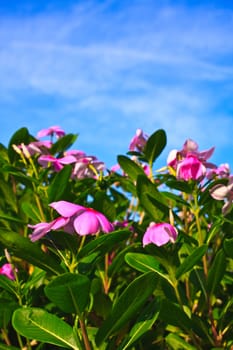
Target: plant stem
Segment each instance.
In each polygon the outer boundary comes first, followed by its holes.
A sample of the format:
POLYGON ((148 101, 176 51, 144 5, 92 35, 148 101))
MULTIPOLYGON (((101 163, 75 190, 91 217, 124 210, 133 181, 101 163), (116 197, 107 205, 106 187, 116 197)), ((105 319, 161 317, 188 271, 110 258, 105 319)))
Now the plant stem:
POLYGON ((92 347, 89 340, 85 324, 85 323, 80 317, 79 321, 82 334, 84 344, 85 348, 85 350, 92 350, 92 347))

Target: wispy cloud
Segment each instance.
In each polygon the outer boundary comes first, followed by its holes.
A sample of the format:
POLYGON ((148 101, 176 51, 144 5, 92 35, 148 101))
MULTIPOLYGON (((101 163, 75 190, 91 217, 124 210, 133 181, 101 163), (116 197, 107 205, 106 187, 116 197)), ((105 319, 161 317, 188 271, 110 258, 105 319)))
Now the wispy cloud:
MULTIPOLYGON (((216 143, 221 147, 233 146, 230 130, 233 125, 232 112, 233 44, 233 10, 202 5, 196 6, 175 5, 169 1, 159 6, 153 1, 134 1, 129 2, 100 1, 83 1, 58 11, 46 12, 18 17, 11 16, 1 17, 0 38, 0 104, 11 101, 13 115, 13 107, 20 95, 24 101, 27 93, 58 100, 53 106, 45 104, 43 108, 34 100, 35 105, 30 107, 32 113, 44 121, 52 114, 62 123, 73 129, 78 119, 77 131, 84 132, 86 142, 101 148, 101 143, 93 134, 94 129, 98 130, 101 139, 112 145, 109 149, 122 150, 122 134, 129 138, 138 126, 143 127, 149 133, 160 127, 165 128, 168 132, 170 146, 181 145, 186 137, 197 137, 204 146, 207 142, 216 143), (221 135, 216 136, 216 128, 221 129, 221 135)), ((35 129, 37 121, 29 119, 35 129)))

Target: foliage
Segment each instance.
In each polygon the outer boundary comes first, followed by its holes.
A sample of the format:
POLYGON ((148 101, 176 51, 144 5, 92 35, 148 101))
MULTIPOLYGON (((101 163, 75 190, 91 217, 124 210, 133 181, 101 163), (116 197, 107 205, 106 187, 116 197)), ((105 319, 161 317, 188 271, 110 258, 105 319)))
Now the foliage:
POLYGON ((166 146, 166 134, 164 130, 157 130, 149 137, 139 129, 125 155, 117 155, 118 165, 109 170, 96 157, 71 149, 78 135, 66 134, 58 127, 52 127, 37 134, 50 139, 42 142, 25 128, 17 130, 10 140, 8 147, 0 145, 0 326, 0 349, 72 349, 81 350, 202 349, 233 349, 233 276, 233 212, 232 208, 233 192, 233 181, 227 164, 217 166, 207 161, 214 149, 200 152, 196 143, 188 139, 180 151, 171 151, 163 169, 155 171, 156 161, 166 146))

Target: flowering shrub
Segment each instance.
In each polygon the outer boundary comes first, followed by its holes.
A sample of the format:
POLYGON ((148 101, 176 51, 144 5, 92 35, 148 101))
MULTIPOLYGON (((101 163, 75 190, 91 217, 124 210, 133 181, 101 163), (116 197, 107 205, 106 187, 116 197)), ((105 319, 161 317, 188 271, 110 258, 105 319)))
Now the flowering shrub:
POLYGON ((233 209, 233 179, 228 164, 216 165, 209 162, 215 147, 199 152, 197 142, 187 139, 180 150, 171 150, 167 156, 167 162, 162 169, 156 169, 156 161, 166 147, 166 132, 159 129, 149 136, 139 129, 129 142, 129 147, 125 155, 118 155, 117 164, 108 169, 102 160, 81 150, 72 149, 77 135, 65 133, 58 125, 38 132, 36 137, 30 134, 27 128, 21 128, 11 137, 8 147, 0 144, 0 220, 0 249, 1 253, 0 270, 0 349, 69 349, 82 350, 201 349, 233 349, 233 209))

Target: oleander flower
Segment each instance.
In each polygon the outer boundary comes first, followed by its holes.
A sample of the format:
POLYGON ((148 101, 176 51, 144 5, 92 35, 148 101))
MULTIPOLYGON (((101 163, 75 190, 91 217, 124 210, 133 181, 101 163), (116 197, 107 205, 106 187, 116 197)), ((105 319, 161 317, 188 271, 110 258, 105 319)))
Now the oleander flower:
POLYGON ((130 142, 129 149, 131 151, 137 151, 142 152, 146 144, 148 137, 147 135, 143 133, 142 129, 137 129, 136 131, 136 135, 132 138, 130 142))
POLYGON ((15 280, 15 277, 13 268, 11 264, 10 263, 6 263, 0 267, 0 274, 3 275, 4 275, 8 278, 12 280, 15 280))
POLYGON ((156 223, 152 222, 147 229, 143 237, 143 246, 145 246, 152 243, 158 246, 161 246, 166 244, 166 243, 170 242, 174 243, 177 238, 178 234, 178 233, 175 227, 167 223, 156 223))
POLYGON ((198 158, 194 156, 190 155, 188 156, 178 163, 177 168, 177 178, 180 179, 187 181, 191 179, 193 180, 197 180, 203 177, 206 173, 206 169, 202 162, 200 162, 198 158))
POLYGON ((64 166, 64 165, 76 163, 76 159, 74 156, 70 155, 61 158, 57 158, 51 155, 41 155, 38 159, 39 164, 44 167, 46 167, 50 165, 53 165, 54 170, 57 172, 59 172, 64 166))
MULTIPOLYGON (((167 165, 171 167, 176 170, 181 166, 179 165, 184 161, 185 161, 184 165, 186 166, 186 162, 192 167, 195 172, 194 168, 198 169, 200 173, 204 171, 206 174, 203 167, 208 168, 213 169, 217 168, 216 165, 207 161, 211 156, 213 153, 215 148, 213 147, 207 150, 201 151, 198 150, 198 144, 194 141, 190 139, 186 140, 181 150, 178 150, 174 149, 169 152, 167 159, 167 165), (200 164, 200 162, 204 166, 202 167, 200 164), (191 157, 194 157, 191 159, 187 159, 191 157), (193 163, 192 165, 190 164, 193 163)), ((197 178, 197 174, 196 176, 193 174, 189 174, 190 178, 198 179, 197 178)))
POLYGON ((68 233, 72 234, 76 233, 81 236, 88 235, 96 234, 100 232, 108 233, 113 231, 114 227, 104 215, 96 210, 89 208, 76 204, 65 201, 58 201, 50 204, 50 206, 58 212, 61 216, 55 219, 49 223, 44 222, 33 225, 28 225, 28 227, 33 229, 33 233, 29 237, 33 242, 46 236, 50 231, 57 230, 63 230, 68 233))
POLYGON ((50 128, 40 130, 37 134, 37 138, 43 138, 43 137, 51 135, 51 136, 56 135, 57 138, 63 137, 65 134, 64 130, 63 130, 58 126, 53 126, 49 127, 50 128))

